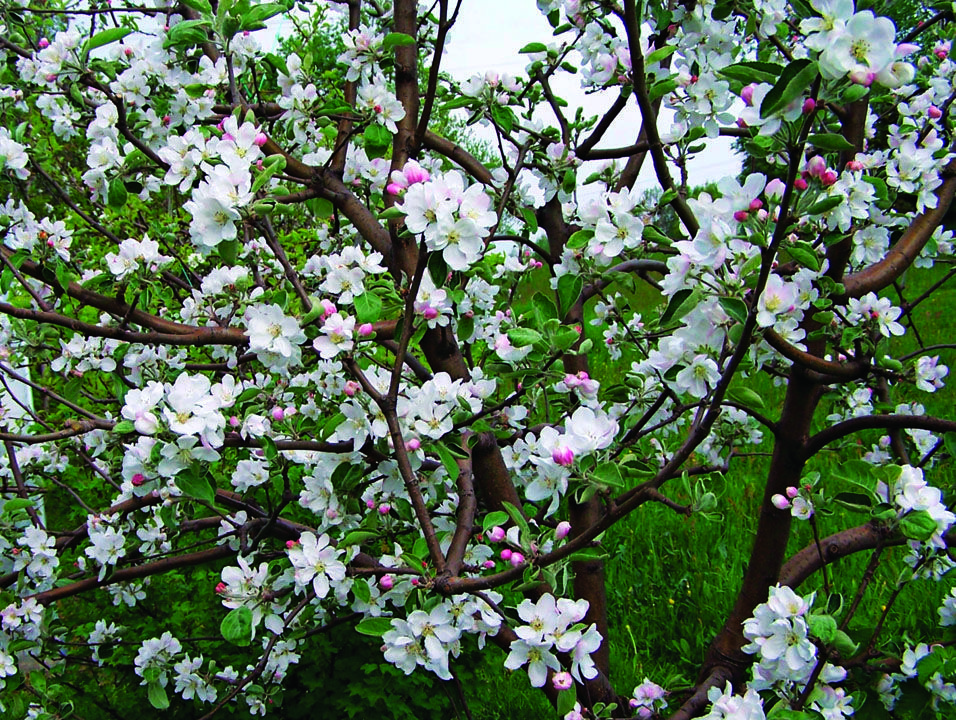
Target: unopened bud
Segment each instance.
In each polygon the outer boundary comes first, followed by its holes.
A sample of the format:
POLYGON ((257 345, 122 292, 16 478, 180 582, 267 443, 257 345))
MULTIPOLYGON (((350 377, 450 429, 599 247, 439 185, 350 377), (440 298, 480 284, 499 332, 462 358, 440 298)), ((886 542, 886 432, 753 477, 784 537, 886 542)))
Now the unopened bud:
POLYGON ((556 539, 561 540, 568 536, 571 530, 571 526, 570 522, 564 521, 557 524, 555 535, 556 539))

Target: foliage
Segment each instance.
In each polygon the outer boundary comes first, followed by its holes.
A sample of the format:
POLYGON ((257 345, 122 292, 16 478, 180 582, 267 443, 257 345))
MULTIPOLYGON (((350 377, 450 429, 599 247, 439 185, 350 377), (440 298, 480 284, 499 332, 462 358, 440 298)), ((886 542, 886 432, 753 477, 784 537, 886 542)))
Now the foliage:
POLYGON ((0 377, 4 384, 0 498, 0 703, 9 718, 130 714, 146 702, 169 718, 240 714, 419 717, 520 712, 486 691, 504 674, 542 691, 560 717, 735 718, 945 717, 956 700, 956 662, 948 645, 956 616, 949 547, 956 423, 947 385, 953 242, 943 224, 956 188, 950 119, 955 64, 949 59, 952 8, 893 5, 894 21, 847 2, 624 3, 538 0, 554 38, 525 46, 522 77, 486 73, 459 83, 441 72, 441 55, 461 3, 331 2, 310 15, 283 3, 187 0, 165 7, 0 3, 0 186, 0 377), (718 135, 737 137, 746 156, 742 175, 692 189, 686 163, 718 135), (556 78, 568 73, 611 102, 604 117, 588 117, 555 94, 556 78), (632 102, 644 121, 635 146, 607 148, 604 134, 632 102), (270 52, 259 39, 281 17, 298 29, 270 52), (631 188, 648 160, 660 186, 642 194, 631 188), (492 128, 496 142, 476 144, 466 130, 477 122, 492 128))

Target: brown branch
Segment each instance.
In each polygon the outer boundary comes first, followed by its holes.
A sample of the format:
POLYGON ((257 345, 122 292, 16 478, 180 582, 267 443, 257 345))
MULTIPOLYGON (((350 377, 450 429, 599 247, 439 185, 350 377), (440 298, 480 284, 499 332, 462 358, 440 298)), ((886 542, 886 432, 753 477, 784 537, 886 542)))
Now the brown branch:
POLYGON ((952 160, 943 170, 941 174, 946 179, 936 192, 938 200, 936 208, 924 212, 917 216, 899 239, 890 249, 882 260, 862 270, 847 276, 843 280, 846 297, 859 298, 869 292, 877 292, 888 286, 902 274, 913 263, 927 243, 935 230, 943 221, 956 193, 956 160, 952 160))
POLYGON ((956 421, 952 421, 930 416, 908 415, 869 415, 854 418, 838 423, 810 437, 804 445, 803 453, 806 458, 812 457, 827 445, 857 432, 869 429, 893 430, 898 429, 920 429, 943 433, 950 432, 956 432, 956 421))
POLYGON ((829 565, 835 561, 861 551, 874 549, 879 546, 891 546, 903 544, 906 540, 900 535, 890 530, 888 526, 883 526, 872 523, 869 523, 838 532, 823 539, 818 550, 816 543, 812 543, 795 554, 782 567, 779 577, 780 584, 796 588, 823 566, 824 562, 829 565))

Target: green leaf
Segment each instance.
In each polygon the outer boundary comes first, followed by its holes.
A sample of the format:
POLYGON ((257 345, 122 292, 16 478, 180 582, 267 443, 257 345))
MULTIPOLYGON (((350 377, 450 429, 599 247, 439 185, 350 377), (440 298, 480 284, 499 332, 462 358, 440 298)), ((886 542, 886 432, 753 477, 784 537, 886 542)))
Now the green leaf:
POLYGON ((107 202, 110 207, 115 208, 121 208, 127 203, 128 193, 122 179, 115 178, 109 182, 107 196, 107 202))
POLYGON ((521 539, 525 541, 529 540, 531 533, 528 523, 520 509, 508 502, 502 502, 502 506, 509 516, 514 524, 519 527, 521 539))
POLYGON ((854 146, 841 135, 836 133, 826 133, 824 134, 811 134, 808 138, 808 142, 815 147, 824 151, 849 151, 854 149, 854 146))
POLYGON ((570 249, 576 249, 581 248, 587 245, 594 235, 594 231, 589 229, 575 231, 568 239, 565 246, 570 249))
POLYGON ((169 30, 163 45, 164 49, 176 46, 186 47, 200 44, 206 42, 208 38, 209 23, 205 20, 190 20, 178 23, 169 30))
POLYGON ((118 41, 133 32, 131 28, 123 27, 113 27, 97 33, 87 40, 84 46, 84 52, 88 52, 96 48, 118 41))
POLYGON ((216 249, 225 264, 231 266, 235 265, 238 259, 239 241, 235 239, 222 241, 216 249))
POLYGON ((594 480, 605 485, 622 488, 626 485, 616 462, 607 462, 596 467, 592 473, 592 476, 594 480))
POLYGON ((358 623, 355 628, 358 633, 370 636, 381 637, 392 628, 392 623, 390 618, 380 617, 367 617, 358 623))
POLYGON ((576 692, 574 688, 559 691, 556 706, 558 716, 563 717, 575 709, 574 708, 576 701, 576 692))
POLYGON ((272 53, 267 53, 264 58, 266 62, 274 68, 278 72, 286 76, 290 75, 287 65, 284 59, 279 56, 272 53))
POLYGON ((558 319, 558 311, 552 300, 543 293, 536 293, 532 299, 535 319, 539 326, 544 326, 547 320, 552 319, 558 319))
POLYGON ((763 409, 765 406, 762 398, 759 393, 747 387, 739 386, 730 389, 727 394, 728 398, 746 407, 757 409, 763 409))
POLYGON ((721 306, 728 316, 734 320, 741 323, 746 322, 749 310, 745 302, 739 298, 729 297, 720 297, 718 301, 721 306))
POLYGON ((773 63, 749 61, 734 64, 719 70, 718 74, 745 84, 755 83, 776 83, 784 66, 773 63))
POLYGON ((164 687, 157 682, 149 682, 147 688, 148 700, 153 707, 160 710, 168 709, 170 704, 164 687))
POLYGON ((793 61, 785 68, 780 77, 765 97, 760 108, 760 114, 762 118, 769 118, 777 112, 785 108, 802 94, 817 76, 818 72, 816 64, 812 61, 804 58, 793 61))
POLYGON ((26 509, 34 506, 34 501, 26 498, 13 498, 6 501, 3 505, 1 514, 13 513, 17 511, 26 509))
POLYGON ((253 632, 253 618, 251 610, 243 605, 230 611, 221 622, 220 631, 223 638, 232 644, 241 647, 246 647, 251 643, 253 632))
POLYGON ((204 15, 212 16, 212 8, 209 0, 183 0, 183 4, 191 8, 204 15))
POLYGON ((405 212, 400 206, 394 206, 387 209, 378 215, 378 219, 387 221, 387 220, 403 218, 405 217, 405 212))
POLYGON ((797 241, 785 246, 786 251, 790 254, 790 256, 800 264, 816 272, 820 271, 821 263, 819 256, 811 244, 805 241, 797 241))
POLYGON ((658 63, 673 54, 677 49, 677 45, 668 45, 653 51, 645 57, 645 65, 648 66, 655 63, 658 63))
POLYGON ((922 542, 930 539, 937 530, 937 524, 928 511, 924 510, 908 512, 900 521, 900 529, 902 533, 906 538, 922 542))
POLYGON ((825 644, 830 645, 832 642, 838 630, 838 623, 831 615, 825 615, 812 614, 807 617, 808 626, 813 635, 825 644))
POLYGON ((537 232, 538 228, 537 220, 534 212, 532 209, 524 207, 525 208, 521 208, 521 214, 528 228, 529 233, 533 234, 537 232))
POLYGON ((371 597, 371 590, 369 584, 363 579, 359 578, 353 583, 352 588, 353 593, 357 600, 366 604, 370 603, 371 597))
POLYGON ((126 434, 131 433, 135 431, 135 426, 133 422, 128 420, 124 420, 117 423, 113 428, 113 432, 120 434, 126 434))
POLYGON ((383 150, 389 147, 392 141, 392 134, 384 126, 373 123, 367 126, 363 134, 366 150, 383 150))
POLYGON ((353 300, 355 307, 358 321, 361 323, 373 323, 379 320, 382 312, 383 306, 382 300, 372 291, 366 290, 363 294, 356 297, 353 300))
POLYGON ((192 471, 187 470, 177 476, 175 482, 177 486, 187 496, 213 504, 215 500, 215 492, 211 484, 207 478, 198 476, 192 471))
POLYGON ((853 511, 864 512, 868 513, 873 506, 873 500, 870 496, 863 493, 851 492, 841 492, 833 497, 833 501, 853 511))
POLYGON ((518 327, 508 330, 507 335, 513 346, 517 348, 523 347, 534 344, 541 341, 543 337, 540 333, 529 328, 518 327))
POLYGON ((246 30, 260 29, 264 27, 266 20, 289 10, 285 5, 276 3, 267 3, 260 5, 254 6, 242 16, 241 23, 238 29, 246 30))
POLYGON ((570 273, 561 276, 558 280, 557 287, 559 317, 563 317, 568 314, 579 298, 583 289, 583 279, 579 274, 570 273))
POLYGON ((547 46, 540 42, 531 42, 522 47, 518 52, 521 54, 527 54, 547 52, 547 46))
POLYGON ((505 133, 510 133, 514 126, 516 119, 513 111, 508 107, 495 104, 490 109, 490 114, 495 124, 505 133))
POLYGON ((858 643, 854 642, 847 633, 841 630, 837 630, 833 637, 831 644, 843 657, 848 657, 854 655, 857 651, 859 647, 858 643))
POLYGON ((454 456, 450 450, 441 442, 436 442, 435 447, 443 466, 448 474, 450 482, 455 482, 458 478, 460 473, 460 469, 454 456))
POLYGON ((349 531, 338 543, 337 547, 341 548, 353 545, 361 545, 370 540, 373 540, 379 537, 378 533, 360 530, 349 531))
POLYGON ((695 306, 699 300, 699 296, 692 290, 685 288, 674 293, 665 309, 660 321, 660 326, 665 326, 680 319, 695 306))
POLYGON ((654 83, 649 90, 648 94, 651 102, 652 102, 677 89, 678 84, 676 80, 671 78, 665 78, 654 83))
POLYGON ((501 511, 494 511, 487 514, 483 520, 482 524, 483 532, 487 533, 492 527, 501 526, 508 522, 509 518, 508 513, 501 511))
POLYGON ((642 232, 642 239, 649 241, 667 245, 671 244, 671 239, 665 235, 652 225, 646 225, 642 232))
POLYGON ((843 203, 845 198, 841 196, 834 196, 830 197, 827 197, 815 203, 809 208, 807 209, 806 213, 810 215, 820 215, 837 207, 843 203))
POLYGON ((387 52, 396 47, 411 45, 415 44, 415 39, 411 36, 407 34, 398 32, 387 33, 382 44, 383 50, 387 52))
POLYGON ((569 560, 573 562, 590 562, 607 559, 609 553, 597 548, 590 548, 578 551, 569 556, 569 560))
POLYGON ((278 449, 274 439, 267 436, 262 436, 261 441, 263 452, 267 460, 274 461, 278 456, 278 449))

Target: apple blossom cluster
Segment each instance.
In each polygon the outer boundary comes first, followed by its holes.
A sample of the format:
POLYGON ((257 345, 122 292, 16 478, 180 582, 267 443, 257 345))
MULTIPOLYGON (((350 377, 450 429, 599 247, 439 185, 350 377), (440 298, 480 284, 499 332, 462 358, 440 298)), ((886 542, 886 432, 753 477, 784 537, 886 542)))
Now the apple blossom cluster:
POLYGON ((584 600, 573 601, 565 598, 556 599, 549 593, 541 596, 536 603, 525 599, 517 608, 519 618, 525 623, 514 629, 518 639, 511 642, 509 654, 505 661, 505 668, 515 670, 526 665, 531 686, 541 687, 545 684, 549 671, 559 671, 562 666, 556 653, 568 653, 571 662, 570 673, 579 682, 596 677, 597 670, 590 655, 600 647, 603 639, 594 624, 587 626, 582 622, 588 610, 588 602, 584 600))
POLYGON ((941 645, 929 645, 924 642, 913 645, 907 645, 902 654, 899 672, 884 674, 877 686, 880 700, 886 710, 892 712, 903 697, 903 690, 901 686, 907 683, 918 682, 932 696, 932 709, 944 713, 951 713, 956 703, 956 684, 952 672, 944 672, 943 668, 948 656, 941 645), (926 666, 932 668, 929 672, 925 671, 926 666))
POLYGON ((455 170, 441 175, 435 175, 421 181, 409 184, 404 193, 401 209, 405 216, 405 225, 411 233, 423 235, 427 249, 432 252, 440 252, 450 270, 464 271, 479 260, 484 250, 484 239, 489 229, 498 223, 498 216, 491 206, 491 198, 480 184, 475 183, 466 188, 464 176, 455 170))

